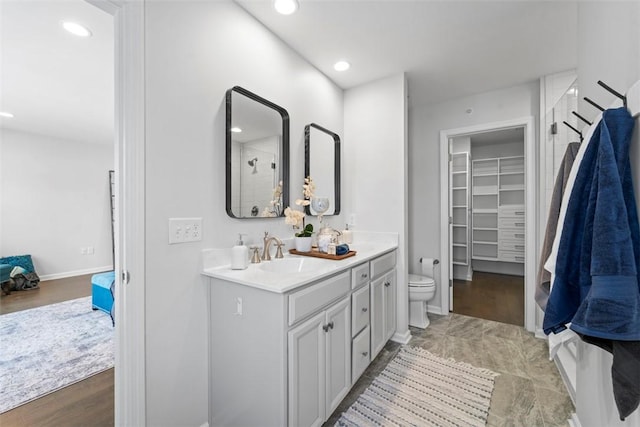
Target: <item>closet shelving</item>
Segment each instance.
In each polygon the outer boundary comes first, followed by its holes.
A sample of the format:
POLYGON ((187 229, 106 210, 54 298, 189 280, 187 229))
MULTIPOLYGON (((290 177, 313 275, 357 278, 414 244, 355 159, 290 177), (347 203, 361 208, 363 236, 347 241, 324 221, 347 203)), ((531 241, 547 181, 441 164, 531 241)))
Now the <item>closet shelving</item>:
POLYGON ((451 198, 452 202, 451 207, 453 251, 453 264, 458 265, 468 265, 470 260, 469 232, 469 210, 470 206, 469 199, 469 172, 470 160, 468 151, 452 154, 451 179, 451 198))
POLYGON ((511 156, 473 160, 472 165, 472 258, 478 260, 493 261, 524 262, 524 156, 511 156))

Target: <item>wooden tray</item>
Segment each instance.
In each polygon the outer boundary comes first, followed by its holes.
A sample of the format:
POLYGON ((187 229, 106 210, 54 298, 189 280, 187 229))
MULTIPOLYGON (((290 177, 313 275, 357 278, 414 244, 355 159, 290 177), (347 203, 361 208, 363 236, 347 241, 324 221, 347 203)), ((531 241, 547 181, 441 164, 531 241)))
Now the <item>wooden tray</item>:
POLYGON ((350 251, 345 254, 341 255, 332 255, 313 250, 309 252, 298 251, 294 249, 290 249, 288 253, 295 255, 314 257, 333 260, 341 260, 346 258, 351 257, 356 255, 356 251, 350 251))

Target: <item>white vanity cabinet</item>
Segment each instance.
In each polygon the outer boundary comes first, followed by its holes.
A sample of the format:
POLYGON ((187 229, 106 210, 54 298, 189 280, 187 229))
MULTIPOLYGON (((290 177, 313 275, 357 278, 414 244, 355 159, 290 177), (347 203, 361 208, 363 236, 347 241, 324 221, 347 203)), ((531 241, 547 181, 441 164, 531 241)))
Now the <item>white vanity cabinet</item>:
POLYGON ((395 289, 395 249, 366 257, 360 261, 356 258, 343 261, 315 274, 300 275, 306 279, 278 290, 276 276, 269 276, 261 266, 254 265, 242 272, 228 270, 208 272, 210 287, 210 334, 209 338, 210 360, 209 376, 210 426, 233 426, 296 427, 319 426, 331 415, 373 358, 371 337, 374 330, 380 335, 378 346, 382 347, 395 328, 395 289), (372 298, 373 284, 370 280, 375 274, 381 292, 379 301, 372 298), (247 277, 242 282, 237 277, 247 277))
POLYGON ((348 296, 324 311, 316 315, 288 332, 288 346, 289 426, 320 426, 331 414, 348 392, 351 386, 351 346, 350 297, 348 296))
POLYGON ((371 304, 371 359, 375 358, 388 340, 394 334, 396 327, 396 272, 395 268, 396 260, 396 255, 395 251, 374 259, 370 262, 371 270, 371 288, 370 292, 371 304))
POLYGON ((352 308, 351 306, 352 326, 352 383, 355 383, 367 367, 371 361, 370 340, 370 298, 369 271, 369 262, 352 269, 352 285, 355 289, 352 294, 352 308))

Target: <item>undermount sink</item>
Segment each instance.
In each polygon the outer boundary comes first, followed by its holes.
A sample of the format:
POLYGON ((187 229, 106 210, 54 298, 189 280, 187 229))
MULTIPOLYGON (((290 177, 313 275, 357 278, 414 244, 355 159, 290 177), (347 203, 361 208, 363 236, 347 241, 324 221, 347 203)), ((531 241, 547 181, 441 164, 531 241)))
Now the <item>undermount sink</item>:
POLYGON ((295 258, 273 259, 270 261, 262 262, 259 267, 263 270, 278 273, 300 273, 317 271, 326 267, 327 263, 319 259, 299 257, 301 258, 295 258))

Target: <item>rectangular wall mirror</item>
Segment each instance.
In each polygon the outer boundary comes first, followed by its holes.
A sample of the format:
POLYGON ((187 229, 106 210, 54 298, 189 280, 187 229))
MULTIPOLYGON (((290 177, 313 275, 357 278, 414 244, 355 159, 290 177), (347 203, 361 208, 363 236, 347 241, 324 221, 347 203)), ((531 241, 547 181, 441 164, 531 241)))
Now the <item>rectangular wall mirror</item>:
POLYGON ((327 198, 329 206, 327 211, 323 213, 315 211, 314 206, 306 206, 307 214, 312 215, 338 215, 340 212, 340 137, 333 132, 325 128, 314 123, 305 126, 305 176, 311 176, 316 187, 315 192, 315 196, 319 198, 327 198))
POLYGON ((235 86, 227 91, 226 96, 226 211, 232 218, 261 218, 283 216, 284 204, 289 202, 289 115, 285 109, 239 86, 235 86), (274 190, 281 184, 281 194, 274 194, 274 190))

